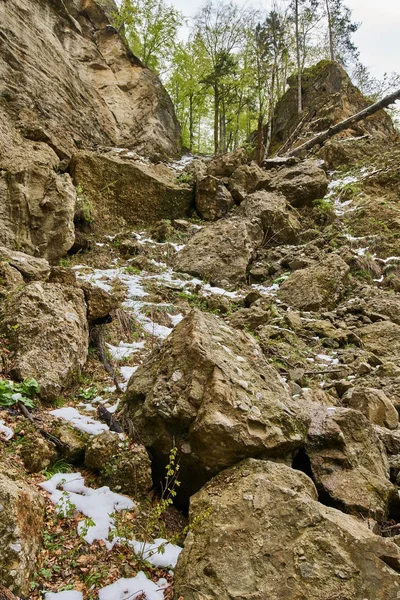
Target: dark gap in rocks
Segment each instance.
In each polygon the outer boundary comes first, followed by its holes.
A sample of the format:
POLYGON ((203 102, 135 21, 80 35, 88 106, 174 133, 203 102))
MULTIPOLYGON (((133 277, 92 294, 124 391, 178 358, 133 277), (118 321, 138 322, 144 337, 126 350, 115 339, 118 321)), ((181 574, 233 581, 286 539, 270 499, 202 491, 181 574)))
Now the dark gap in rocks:
POLYGON ((293 459, 292 464, 292 469, 298 470, 306 474, 313 482, 316 487, 318 494, 318 501, 325 506, 333 508, 346 512, 344 506, 339 502, 334 500, 324 489, 319 486, 315 480, 312 470, 311 462, 309 457, 306 452, 305 448, 301 448, 296 454, 293 459))
POLYGON ((382 531, 384 537, 391 537, 400 534, 400 501, 399 494, 397 493, 392 496, 388 506, 388 514, 386 524, 383 526, 382 531), (385 534, 385 529, 388 531, 385 534))

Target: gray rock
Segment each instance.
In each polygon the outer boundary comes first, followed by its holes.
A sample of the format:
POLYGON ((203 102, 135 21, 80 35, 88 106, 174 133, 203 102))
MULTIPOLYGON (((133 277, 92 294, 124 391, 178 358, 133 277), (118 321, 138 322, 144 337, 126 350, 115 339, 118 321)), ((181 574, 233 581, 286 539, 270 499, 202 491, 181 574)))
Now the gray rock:
POLYGON ((281 464, 257 460, 247 460, 219 474, 191 499, 190 518, 198 520, 196 529, 188 535, 175 572, 175 594, 189 600, 273 600, 292 599, 323 600, 344 599, 389 600, 396 597, 400 583, 400 552, 395 544, 374 534, 364 523, 320 503, 313 483, 306 475, 281 464))
POLYGON ((2 309, 1 331, 6 334, 14 353, 12 375, 19 380, 31 377, 35 378, 41 386, 41 397, 48 400, 56 398, 64 387, 70 382, 73 375, 82 368, 86 361, 88 349, 88 328, 86 314, 86 306, 83 291, 75 288, 54 284, 35 282, 27 285, 21 290, 9 296, 2 309))
POLYGON ((181 496, 187 498, 216 473, 246 457, 285 456, 304 442, 309 422, 308 417, 291 397, 287 387, 274 369, 267 364, 256 341, 249 335, 229 327, 217 317, 194 310, 184 319, 167 339, 160 351, 153 354, 148 362, 141 366, 130 380, 125 398, 124 415, 133 425, 153 457, 153 467, 161 473, 168 460, 170 449, 176 445, 181 453, 181 496))

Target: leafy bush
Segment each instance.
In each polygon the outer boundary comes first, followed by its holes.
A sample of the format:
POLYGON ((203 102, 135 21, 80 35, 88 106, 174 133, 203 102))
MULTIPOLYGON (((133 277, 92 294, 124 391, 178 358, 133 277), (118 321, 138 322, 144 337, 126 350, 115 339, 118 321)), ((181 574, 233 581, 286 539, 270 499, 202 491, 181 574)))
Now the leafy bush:
POLYGON ((40 386, 34 378, 27 378, 21 383, 16 383, 10 380, 0 379, 0 406, 9 407, 20 402, 26 406, 32 408, 34 405, 34 397, 40 393, 40 386))

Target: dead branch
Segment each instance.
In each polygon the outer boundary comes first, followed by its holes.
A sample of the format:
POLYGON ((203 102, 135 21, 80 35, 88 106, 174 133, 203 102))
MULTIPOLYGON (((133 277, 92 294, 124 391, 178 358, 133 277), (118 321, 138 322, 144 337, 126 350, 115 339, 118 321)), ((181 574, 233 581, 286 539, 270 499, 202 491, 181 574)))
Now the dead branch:
POLYGON ((317 145, 321 146, 329 139, 335 135, 348 128, 355 123, 359 122, 394 103, 396 100, 400 99, 400 89, 373 104, 368 107, 324 131, 320 133, 308 141, 291 150, 286 153, 287 156, 296 156, 312 148, 317 145))
POLYGON ((22 402, 17 402, 17 406, 22 415, 30 421, 43 437, 44 437, 53 443, 57 447, 63 450, 66 448, 65 444, 58 438, 48 432, 44 429, 37 425, 32 415, 27 408, 22 402))

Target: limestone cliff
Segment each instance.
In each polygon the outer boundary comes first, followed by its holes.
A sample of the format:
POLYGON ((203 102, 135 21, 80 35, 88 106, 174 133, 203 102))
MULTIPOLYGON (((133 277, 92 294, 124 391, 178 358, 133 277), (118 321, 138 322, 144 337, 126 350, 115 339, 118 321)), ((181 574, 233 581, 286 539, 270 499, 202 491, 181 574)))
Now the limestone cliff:
POLYGON ((68 175, 61 175, 58 162, 71 157, 78 148, 93 148, 99 146, 120 146, 132 148, 152 158, 176 155, 179 151, 179 128, 170 99, 157 76, 134 57, 110 22, 105 11, 93 0, 0 0, 0 242, 54 260, 72 246, 74 238, 72 223, 75 200, 75 192, 68 175))

